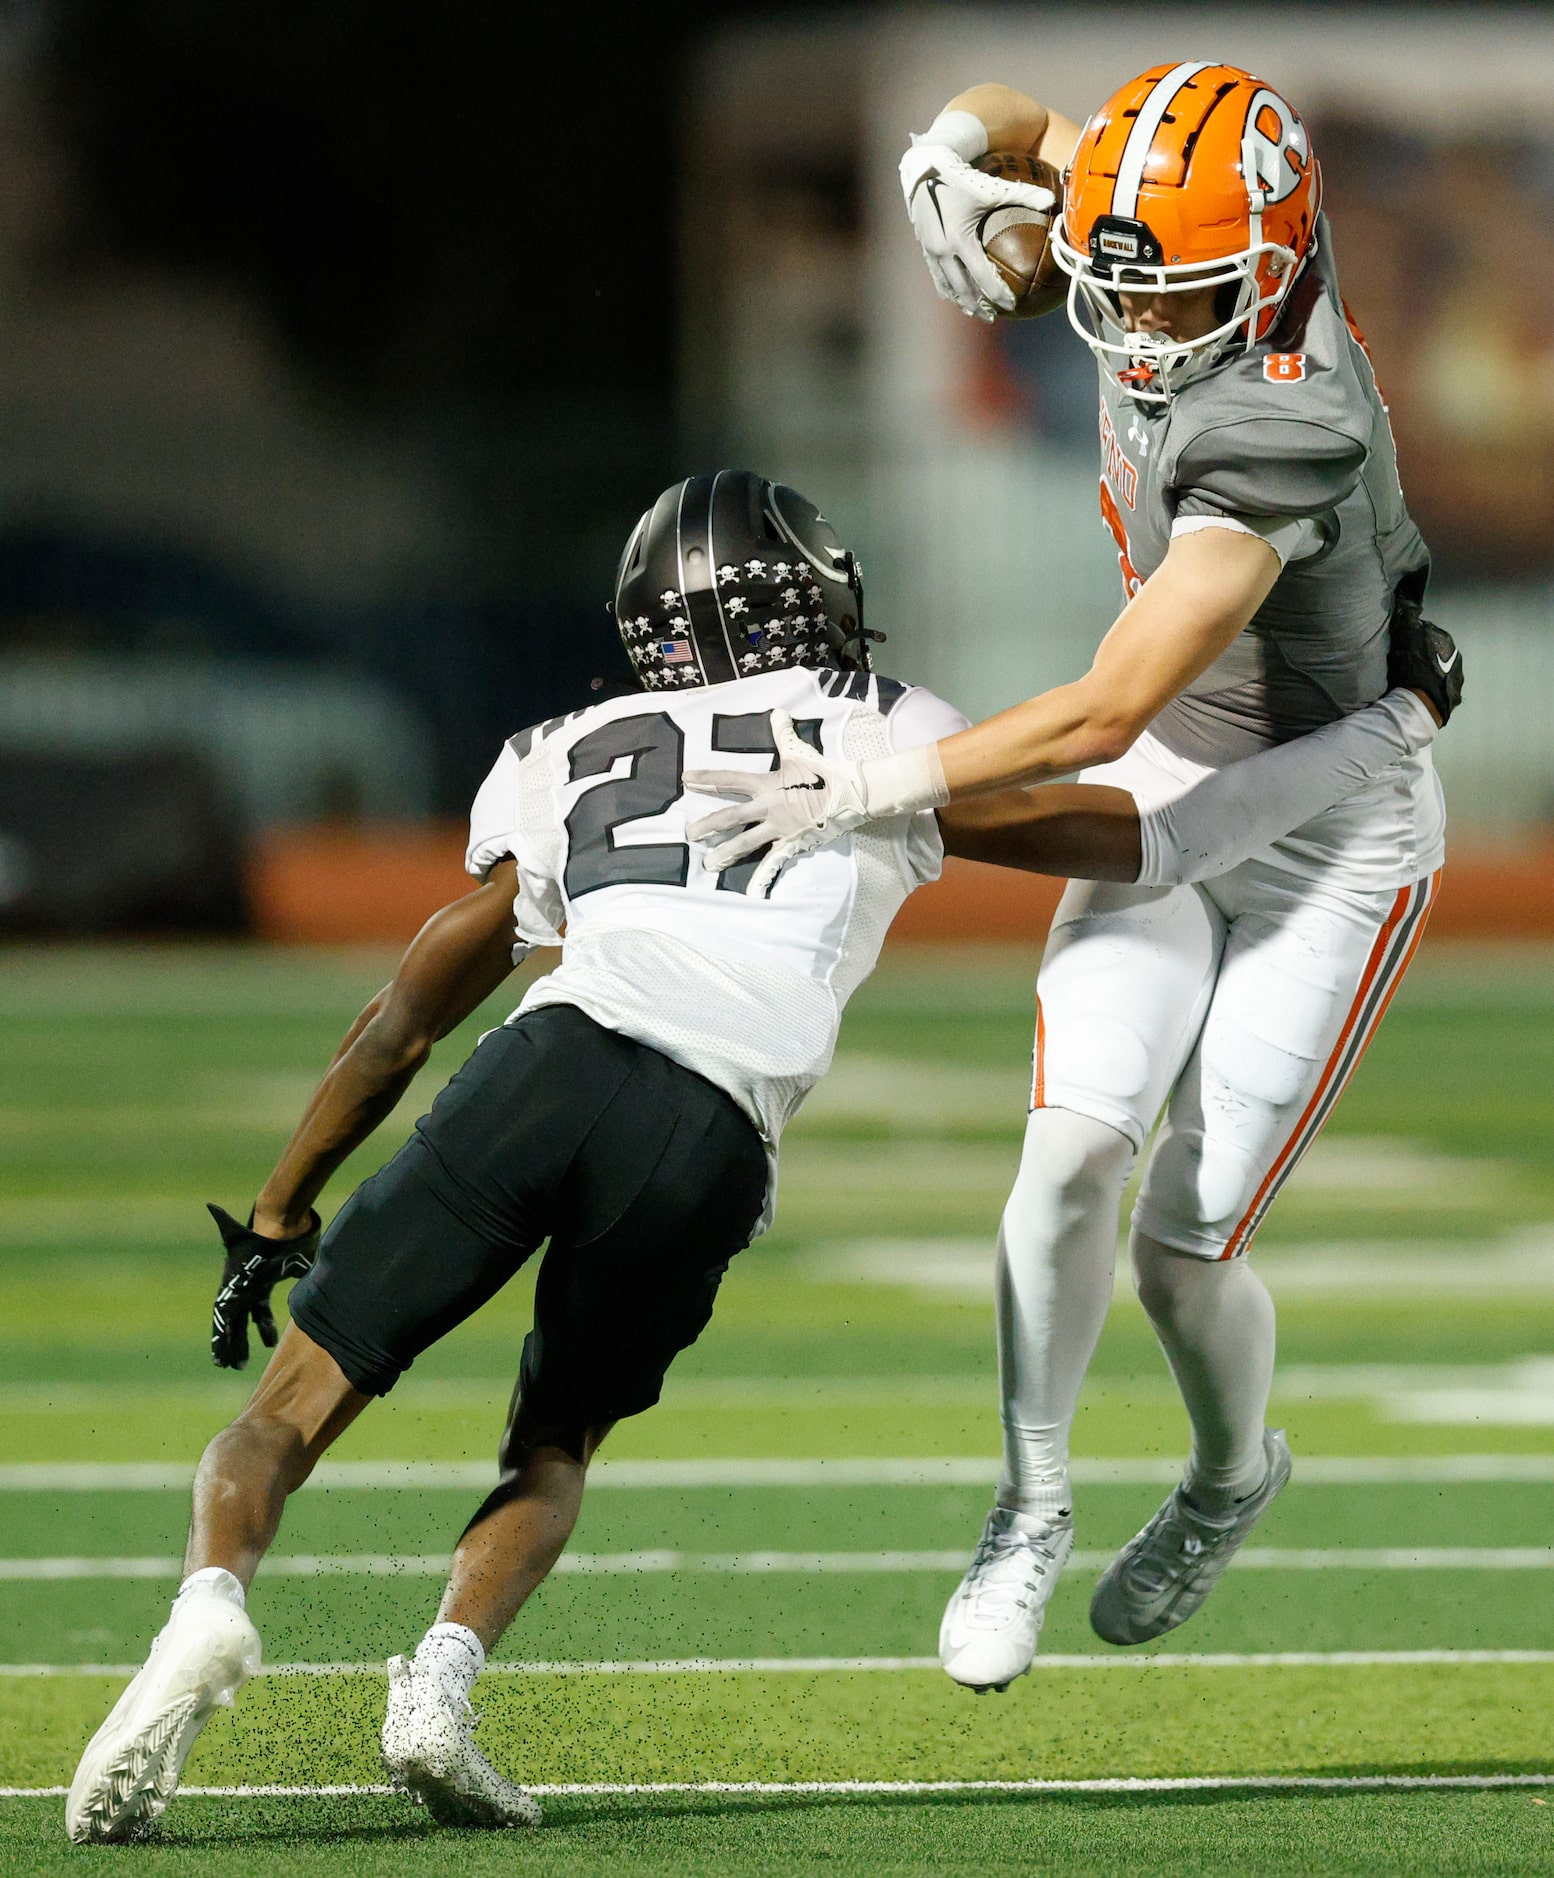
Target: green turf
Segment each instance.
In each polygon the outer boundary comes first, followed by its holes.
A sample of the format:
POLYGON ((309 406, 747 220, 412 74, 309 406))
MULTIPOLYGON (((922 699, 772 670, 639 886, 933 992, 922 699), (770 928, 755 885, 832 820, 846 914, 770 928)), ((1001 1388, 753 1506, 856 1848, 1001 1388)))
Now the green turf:
MULTIPOLYGON (((1554 979, 1546 955, 1458 956, 1424 955, 1311 1166, 1282 1199, 1257 1247, 1279 1298, 1284 1384, 1274 1406, 1297 1450, 1297 1480, 1255 1542, 1280 1547, 1541 1547, 1554 1540, 1554 1485, 1302 1484, 1300 1456, 1547 1453, 1554 1384, 1510 1367, 1554 1352, 1554 1299, 1536 1264, 1554 1236, 1554 979), (1470 1407, 1420 1419, 1417 1398, 1451 1385, 1470 1407)), ((0 1462, 148 1461, 187 1467, 247 1388, 210 1370, 203 1337, 216 1256, 201 1200, 245 1205, 318 1068, 386 961, 215 948, 19 951, 0 975, 0 1462)), ((711 1330, 676 1369, 660 1409, 618 1429, 606 1452, 621 1459, 985 1455, 990 1484, 998 1439, 985 1253, 1018 1152, 1029 1037, 1029 959, 989 951, 892 962, 850 1012, 834 1078, 791 1135, 777 1230, 735 1262, 711 1330)), ((1515 1772, 1554 1770, 1554 1668, 1464 1664, 1041 1670, 1001 1699, 975 1700, 932 1671, 491 1678, 482 1695, 491 1752, 525 1778, 553 1782, 1515 1772)), ((557 1798, 545 1831, 514 1844, 439 1833, 395 1799, 179 1800, 157 1846, 124 1855, 63 1847, 56 1800, 0 1801, 0 1871, 28 1872, 128 1860, 162 1872, 593 1871, 621 1863, 662 1871, 1535 1871, 1554 1867, 1545 1795, 1519 1791, 1326 1795, 557 1798)), ((542 1589, 503 1648, 509 1660, 929 1655, 953 1569, 878 1574, 561 1576, 542 1589)), ((1167 1653, 1554 1648, 1547 1570, 1234 1571, 1167 1653)), ((610 1489, 586 1503, 576 1551, 969 1551, 988 1498, 981 1486, 610 1489)), ((265 1678, 202 1739, 188 1777, 209 1784, 372 1780, 381 1677, 265 1678)), ((527 1276, 434 1352, 340 1444, 342 1459, 466 1460, 492 1454, 527 1313, 527 1276)), ((435 1578, 260 1578, 252 1600, 271 1661, 375 1661, 413 1642, 436 1604, 435 1578)), ((70 1665, 137 1661, 163 1612, 172 1579, 0 1581, 0 1663, 70 1665)), ((0 1559, 171 1557, 182 1542, 179 1492, 0 1492, 0 1559)), ((1081 1456, 1177 1457, 1185 1426, 1148 1326, 1126 1295, 1112 1312, 1075 1436, 1081 1456)), ((285 1552, 445 1554, 475 1493, 329 1490, 298 1497, 277 1548, 285 1552)), ((114 1691, 100 1676, 0 1677, 0 1786, 60 1783, 114 1691)), ((1151 1511, 1158 1489, 1115 1484, 1080 1492, 1079 1545, 1110 1549, 1151 1511)), ((444 1043, 421 1091, 331 1191, 333 1203, 393 1145, 496 1008, 444 1043)), ((1043 1642, 1050 1651, 1112 1656, 1086 1626, 1087 1567, 1059 1587, 1043 1642)))
POLYGON ((555 1801, 548 1825, 520 1848, 471 1833, 439 1834, 408 1808, 380 1799, 185 1801, 174 1811, 157 1850, 79 1852, 60 1843, 56 1802, 21 1802, 0 1818, 0 1857, 9 1871, 48 1874, 124 1867, 189 1878, 220 1872, 399 1878, 399 1874, 540 1874, 615 1878, 621 1869, 673 1878, 715 1878, 746 1871, 773 1875, 875 1871, 906 1878, 943 1872, 1008 1875, 1063 1872, 1132 1877, 1145 1868, 1183 1874, 1251 1872, 1348 1875, 1544 1873, 1554 1859, 1554 1808, 1520 1793, 1347 1795, 1343 1796, 1093 1796, 852 1802, 798 1796, 781 1802, 686 1796, 555 1801))
MULTIPOLYGON (((1504 1675, 1493 1666, 1403 1666, 1379 1678, 1356 1668, 1203 1668, 1178 1665, 1150 1670, 1042 1670, 1001 1699, 972 1697, 934 1670, 880 1673, 505 1677, 482 1684, 482 1740, 537 1782, 1105 1779, 1116 1775, 1117 1742, 1126 1742, 1130 1777, 1355 1773, 1354 1739, 1362 1733, 1379 1749, 1368 1772, 1438 1774, 1542 1770, 1554 1759, 1554 1665, 1521 1668, 1511 1701, 1500 1699, 1504 1675)), ((328 1679, 283 1676, 264 1678, 204 1732, 188 1767, 191 1784, 328 1784, 382 1780, 375 1744, 385 1684, 379 1675, 328 1679)), ((71 1769, 50 1745, 101 1712, 109 1685, 94 1678, 22 1680, 9 1695, 31 1743, 19 1752, 23 1784, 67 1781, 71 1769)))

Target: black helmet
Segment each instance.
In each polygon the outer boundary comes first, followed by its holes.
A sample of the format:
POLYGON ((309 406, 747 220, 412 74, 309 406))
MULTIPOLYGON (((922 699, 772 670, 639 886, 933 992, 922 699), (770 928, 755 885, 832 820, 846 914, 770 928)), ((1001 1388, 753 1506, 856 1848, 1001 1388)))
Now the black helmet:
POLYGON ((719 683, 790 666, 867 670, 867 641, 882 636, 864 631, 861 569, 817 508, 794 490, 742 469, 690 478, 665 491, 635 527, 619 563, 613 609, 623 643, 646 689, 673 689, 719 683))

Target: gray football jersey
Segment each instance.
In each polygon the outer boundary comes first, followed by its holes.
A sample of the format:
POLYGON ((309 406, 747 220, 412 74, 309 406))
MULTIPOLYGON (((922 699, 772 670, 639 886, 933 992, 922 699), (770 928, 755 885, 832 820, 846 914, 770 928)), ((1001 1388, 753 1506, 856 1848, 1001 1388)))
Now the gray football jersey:
POLYGON ((1409 579, 1423 589, 1429 554, 1403 500, 1388 417, 1362 344, 1350 326, 1338 291, 1330 228, 1319 216, 1316 253, 1268 340, 1184 387, 1167 406, 1139 405, 1101 373, 1102 503, 1130 592, 1161 564, 1177 517, 1217 515, 1313 520, 1322 543, 1315 553, 1287 564, 1248 629, 1150 726, 1154 735, 1177 754, 1209 765, 1234 760, 1332 721, 1377 699, 1386 689, 1387 632, 1395 588, 1409 579))

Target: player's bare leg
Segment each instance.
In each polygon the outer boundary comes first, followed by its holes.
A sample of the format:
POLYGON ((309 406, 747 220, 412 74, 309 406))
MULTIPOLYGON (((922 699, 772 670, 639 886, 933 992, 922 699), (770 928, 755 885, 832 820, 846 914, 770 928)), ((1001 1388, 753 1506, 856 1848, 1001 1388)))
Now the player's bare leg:
POLYGON ((142 1834, 167 1808, 195 1739, 219 1707, 228 1706, 261 1663, 260 1639, 245 1609, 245 1591, 277 1530, 287 1496, 306 1479, 320 1455, 371 1399, 352 1388, 330 1356, 293 1325, 289 1327, 244 1413, 208 1446, 196 1476, 193 1517, 181 1590, 146 1662, 84 1752, 66 1804, 67 1832, 78 1842, 116 1842, 142 1834))
POLYGON ((463 1624, 477 1635, 487 1651, 495 1646, 521 1607, 553 1567, 573 1529, 581 1503, 587 1466, 609 1429, 607 1424, 584 1431, 575 1447, 541 1443, 522 1451, 517 1468, 508 1473, 471 1520, 455 1551, 449 1581, 438 1614, 438 1624, 463 1624))
POLYGON ((460 1540, 437 1619, 412 1657, 391 1658, 388 1708, 383 1731, 383 1757, 391 1776, 445 1825, 500 1827, 540 1823, 540 1809, 523 1789, 500 1774, 472 1743, 475 1716, 469 1698, 487 1657, 527 1599, 552 1569, 575 1525, 589 1461, 609 1429, 607 1423, 554 1441, 506 1449, 503 1479, 471 1521, 460 1540))
POLYGON ((219 1566, 247 1588, 277 1532, 288 1496, 306 1481, 320 1457, 373 1399, 353 1388, 329 1353, 293 1324, 288 1326, 250 1401, 237 1418, 208 1444, 196 1473, 191 1527, 185 1558, 185 1574, 219 1566))

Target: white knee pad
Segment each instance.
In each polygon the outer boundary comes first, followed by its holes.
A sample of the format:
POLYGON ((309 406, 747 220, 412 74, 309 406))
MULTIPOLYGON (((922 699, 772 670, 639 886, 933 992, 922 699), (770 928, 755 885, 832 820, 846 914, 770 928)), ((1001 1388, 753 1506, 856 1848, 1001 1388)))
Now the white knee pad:
POLYGON ((1210 1132, 1195 1119, 1184 1125, 1163 1124, 1155 1142, 1134 1216, 1135 1231, 1180 1251, 1211 1260, 1218 1259, 1226 1238, 1254 1193, 1264 1163, 1241 1143, 1210 1132))

